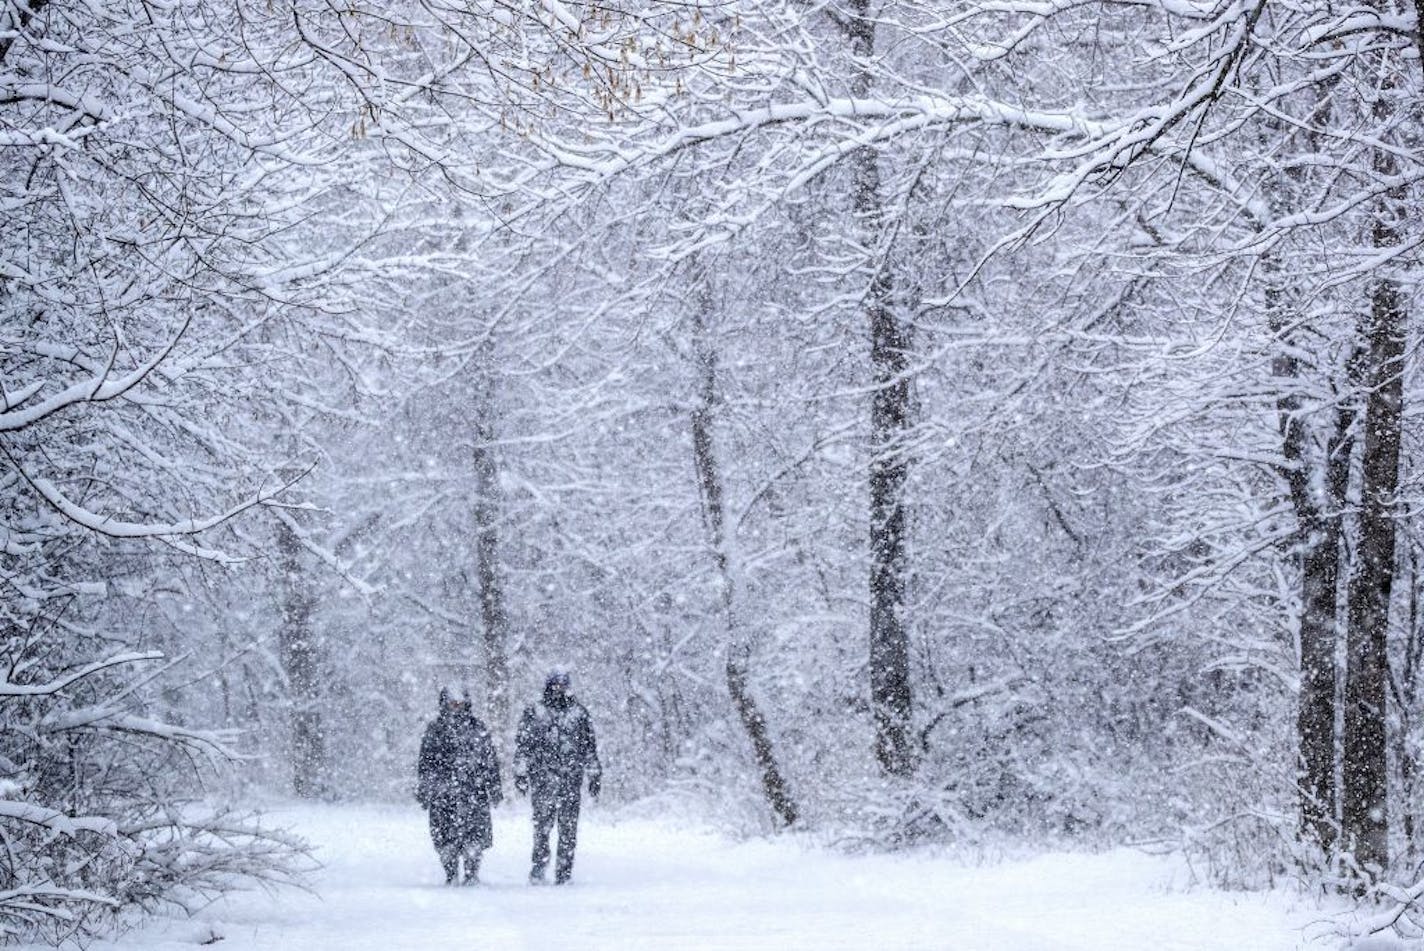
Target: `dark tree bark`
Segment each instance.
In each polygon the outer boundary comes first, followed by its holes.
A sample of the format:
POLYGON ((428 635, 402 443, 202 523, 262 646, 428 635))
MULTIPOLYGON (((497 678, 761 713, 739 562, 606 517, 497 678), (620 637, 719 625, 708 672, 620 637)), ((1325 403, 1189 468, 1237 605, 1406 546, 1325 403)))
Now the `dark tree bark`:
POLYGON ((783 823, 790 825, 796 821, 798 812, 792 793, 779 767, 765 718, 749 686, 750 648, 737 616, 734 578, 726 533, 723 483, 712 436, 712 427, 718 401, 716 389, 716 354, 708 339, 705 314, 700 309, 694 316, 694 350, 699 380, 699 400, 691 416, 694 459, 710 545, 718 573, 721 605, 727 631, 726 680, 733 705, 752 746, 754 758, 761 775, 763 791, 770 807, 783 823))
MULTIPOLYGON (((1297 456, 1288 475, 1296 515, 1301 553, 1299 649, 1300 681, 1297 716, 1297 733, 1300 763, 1300 805, 1302 830, 1324 850, 1333 849, 1336 828, 1335 739, 1337 674, 1336 647, 1338 639, 1337 606, 1341 538, 1340 505, 1325 509, 1301 496, 1308 496, 1311 475, 1308 462, 1297 456)), ((1286 432, 1287 458, 1293 457, 1299 420, 1293 415, 1286 432)))
POLYGON ((1286 330, 1295 323, 1287 317, 1280 271, 1271 260, 1265 269, 1272 282, 1267 291, 1267 311, 1280 348, 1273 361, 1273 372, 1284 388, 1276 403, 1285 464, 1282 469, 1297 527, 1292 541, 1300 556, 1299 687, 1296 727, 1298 751, 1301 832, 1327 853, 1334 847, 1337 832, 1336 739, 1339 621, 1338 601, 1342 544, 1342 516, 1349 475, 1355 412, 1349 404, 1338 409, 1319 458, 1310 452, 1311 439, 1298 391, 1302 376, 1294 338, 1286 330))
POLYGON ((507 654, 508 626, 499 561, 499 523, 501 512, 497 461, 491 445, 494 438, 493 426, 489 421, 490 399, 485 399, 481 408, 485 412, 476 426, 476 444, 473 452, 472 463, 476 495, 474 514, 476 537, 476 576, 479 587, 487 714, 489 721, 500 736, 509 721, 509 680, 507 654))
MULTIPOLYGON (((908 633, 905 622, 907 535, 904 495, 908 471, 904 437, 911 423, 911 395, 908 375, 909 330, 895 310, 893 280, 888 261, 876 258, 863 304, 870 331, 872 375, 875 388, 871 408, 869 491, 870 614, 869 633, 869 666, 876 758, 886 774, 907 777, 915 768, 908 633)), ((853 204, 866 247, 876 250, 881 240, 883 210, 878 155, 874 147, 864 146, 852 152, 853 204)), ((853 0, 846 27, 857 64, 852 86, 856 97, 867 97, 874 86, 870 66, 875 50, 876 25, 869 13, 869 0, 853 0)))
MULTIPOLYGON (((1404 341, 1404 305, 1396 282, 1381 279, 1374 288, 1365 336, 1369 351, 1369 376, 1364 421, 1362 505, 1356 563, 1349 588, 1342 750, 1343 754, 1341 815, 1345 846, 1360 868, 1385 867, 1388 861, 1387 784, 1385 703, 1388 677, 1387 634, 1394 578, 1396 541, 1395 502, 1398 484, 1404 341)), ((1386 224, 1376 227, 1377 241, 1386 224)))
POLYGON ((1414 713, 1417 708, 1421 658, 1424 642, 1421 637, 1419 607, 1420 595, 1419 546, 1407 537, 1404 565, 1408 567, 1404 582, 1408 595, 1404 629, 1406 633, 1398 667, 1390 670, 1390 689, 1398 715, 1398 729, 1393 737, 1394 761, 1398 769, 1401 794, 1398 799, 1400 806, 1399 820, 1404 841, 1412 847, 1416 841, 1417 821, 1417 764, 1411 748, 1411 739, 1415 730, 1414 713))
POLYGON ((313 602, 301 556, 302 544, 296 527, 283 516, 278 516, 276 529, 279 564, 285 586, 279 635, 279 655, 286 678, 291 717, 293 791, 299 798, 316 798, 325 794, 326 754, 322 717, 319 672, 320 658, 311 623, 313 602))
MULTIPOLYGON (((1343 845, 1360 869, 1384 868, 1388 865, 1387 742, 1386 719, 1389 614, 1396 566, 1396 518, 1400 460, 1406 318, 1405 301, 1397 279, 1386 274, 1375 279, 1361 338, 1367 351, 1360 522, 1355 567, 1350 580, 1343 721, 1341 813, 1343 845)), ((1396 188, 1378 204, 1372 228, 1372 245, 1379 250, 1397 247, 1401 240, 1399 222, 1405 196, 1396 188)), ((1383 180, 1397 175, 1396 161, 1388 151, 1377 149, 1373 169, 1383 180)), ((1375 104, 1375 118, 1388 119, 1390 86, 1387 82, 1375 104)))

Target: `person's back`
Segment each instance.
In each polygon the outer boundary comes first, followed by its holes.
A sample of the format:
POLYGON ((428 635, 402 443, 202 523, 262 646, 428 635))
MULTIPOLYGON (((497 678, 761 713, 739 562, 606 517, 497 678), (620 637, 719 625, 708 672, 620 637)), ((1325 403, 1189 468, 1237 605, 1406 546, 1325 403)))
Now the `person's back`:
POLYGON ((487 798, 491 774, 498 770, 491 736, 482 722, 467 710, 453 711, 443 709, 437 718, 428 725, 422 743, 419 771, 421 781, 431 799, 462 798, 487 798))
POLYGON ((520 726, 517 757, 522 756, 525 772, 532 785, 550 783, 579 785, 586 771, 597 772, 599 767, 591 719, 584 705, 566 694, 558 694, 544 699, 525 709, 520 726))
POLYGON ((587 710, 569 692, 569 674, 557 670, 547 677, 542 700, 524 710, 517 736, 514 769, 516 790, 530 794, 534 829, 531 882, 542 883, 549 856, 549 836, 556 822, 558 829, 558 851, 555 880, 559 885, 569 880, 572 870, 583 779, 587 776, 589 793, 596 798, 600 792, 601 772, 592 722, 587 710))
POLYGON ((449 687, 441 690, 439 715, 424 731, 417 768, 417 799, 429 812, 430 833, 449 885, 458 883, 460 861, 464 860, 464 883, 476 882, 481 853, 494 842, 490 808, 503 798, 498 763, 489 732, 472 711, 468 696, 462 697, 449 687))

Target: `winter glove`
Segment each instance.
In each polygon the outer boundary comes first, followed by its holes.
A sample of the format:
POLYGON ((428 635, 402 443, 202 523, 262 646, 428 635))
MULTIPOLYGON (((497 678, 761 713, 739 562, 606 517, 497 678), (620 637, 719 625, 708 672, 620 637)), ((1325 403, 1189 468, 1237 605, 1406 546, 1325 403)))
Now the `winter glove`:
POLYGON ((501 786, 495 785, 490 791, 489 799, 492 806, 498 806, 504 800, 504 794, 501 786))
POLYGON ((527 795, 529 788, 529 781, 527 775, 517 775, 514 780, 515 790, 522 795, 527 795))
POLYGON ((597 774, 591 774, 588 779, 588 791, 591 797, 595 799, 599 797, 601 789, 601 777, 597 774))

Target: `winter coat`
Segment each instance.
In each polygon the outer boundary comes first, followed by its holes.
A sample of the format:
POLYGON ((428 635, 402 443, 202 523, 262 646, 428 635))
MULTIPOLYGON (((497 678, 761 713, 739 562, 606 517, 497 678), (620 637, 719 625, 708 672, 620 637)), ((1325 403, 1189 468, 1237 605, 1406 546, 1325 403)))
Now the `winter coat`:
POLYGON ((595 781, 601 774, 593 726, 586 708, 570 696, 561 703, 539 702, 525 709, 517 734, 513 770, 516 777, 527 778, 532 790, 555 789, 576 794, 585 775, 595 781))
POLYGON ((431 829, 437 839, 454 841, 472 838, 486 848, 492 843, 491 806, 502 800, 500 771, 490 734, 481 721, 470 713, 444 710, 427 728, 422 741, 418 765, 417 800, 431 812, 431 829))

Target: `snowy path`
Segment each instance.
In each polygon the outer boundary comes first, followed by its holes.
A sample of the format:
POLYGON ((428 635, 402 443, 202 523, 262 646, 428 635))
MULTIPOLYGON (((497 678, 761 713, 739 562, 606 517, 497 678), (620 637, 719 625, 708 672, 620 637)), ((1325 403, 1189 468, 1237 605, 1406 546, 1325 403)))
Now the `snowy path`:
POLYGON ((1319 913, 1280 894, 1246 895, 1181 890, 1173 861, 1121 851, 1104 855, 1055 855, 974 868, 947 859, 895 856, 852 857, 813 851, 787 841, 735 842, 650 821, 609 822, 595 811, 585 818, 574 884, 563 888, 527 886, 527 812, 507 806, 497 818, 497 846, 487 855, 483 886, 466 889, 446 889, 426 838, 423 815, 412 808, 342 807, 283 810, 279 817, 317 844, 325 866, 316 879, 319 896, 249 894, 207 910, 195 920, 155 926, 96 948, 177 951, 209 942, 223 951, 362 951, 522 949, 818 949, 906 949, 1142 951, 1269 951, 1305 947, 1319 913))

